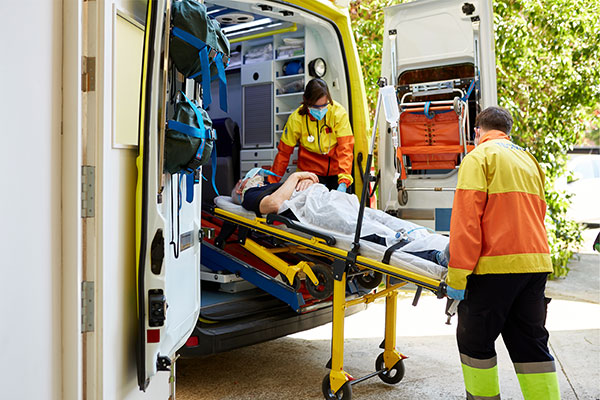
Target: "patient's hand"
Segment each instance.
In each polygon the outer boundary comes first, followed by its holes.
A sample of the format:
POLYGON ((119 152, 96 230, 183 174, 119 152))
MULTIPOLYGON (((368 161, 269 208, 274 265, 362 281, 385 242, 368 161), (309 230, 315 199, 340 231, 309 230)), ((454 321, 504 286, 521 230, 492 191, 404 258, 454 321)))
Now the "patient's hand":
POLYGON ((296 188, 297 191, 301 191, 305 190, 309 187, 315 183, 312 179, 305 179, 301 180, 297 183, 296 188))
POLYGON ((318 183, 320 181, 319 180, 316 174, 310 172, 302 171, 297 171, 299 172, 294 172, 290 177, 294 176, 292 177, 296 178, 299 181, 306 180, 310 180, 314 183, 318 183))

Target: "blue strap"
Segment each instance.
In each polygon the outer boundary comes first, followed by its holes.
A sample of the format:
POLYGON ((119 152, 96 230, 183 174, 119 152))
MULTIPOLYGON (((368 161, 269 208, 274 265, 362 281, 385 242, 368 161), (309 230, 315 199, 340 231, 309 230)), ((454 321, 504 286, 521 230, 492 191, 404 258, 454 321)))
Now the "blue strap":
POLYGON ((470 85, 468 89, 466 94, 460 99, 463 101, 467 101, 471 94, 476 82, 476 78, 475 80, 474 78, 470 85))
POLYGON ((191 102, 184 92, 180 90, 180 92, 184 97, 187 102, 192 108, 197 118, 198 125, 200 130, 204 133, 205 131, 204 123, 202 115, 198 109, 193 102, 191 102))
POLYGON ((172 31, 173 35, 195 47, 199 50, 199 57, 201 65, 201 69, 199 72, 188 77, 189 79, 193 79, 202 73, 202 85, 205 90, 204 91, 203 105, 208 106, 212 101, 210 90, 210 65, 208 55, 208 46, 201 40, 189 33, 176 27, 174 27, 172 31))
POLYGON ((205 107, 211 104, 212 101, 211 92, 210 93, 211 88, 210 81, 211 83, 210 70, 210 64, 208 54, 208 50, 206 46, 199 51, 199 55, 201 66, 201 71, 189 77, 191 79, 193 79, 199 75, 202 74, 203 99, 203 106, 205 107))
POLYGON ((212 185, 215 192, 218 197, 219 193, 216 187, 215 182, 217 163, 216 142, 213 146, 211 157, 212 161, 212 185))
POLYGON ((177 27, 173 27, 172 32, 173 35, 187 43, 193 46, 199 50, 207 46, 204 42, 193 35, 177 27))
POLYGON ((194 171, 193 171, 186 174, 186 200, 189 204, 193 202, 194 194, 194 171))
POLYGON ((204 124, 201 125, 202 128, 198 128, 173 120, 168 120, 167 125, 168 129, 171 129, 182 133, 187 135, 191 137, 202 139, 206 139, 207 135, 206 136, 206 131, 204 128, 204 124))
POLYGON ((217 70, 217 74, 219 81, 219 88, 220 108, 226 113, 228 108, 227 101, 227 85, 226 81, 225 70, 223 62, 223 53, 217 53, 214 60, 216 62, 217 70))
POLYGON ((429 101, 427 101, 424 106, 424 113, 427 118, 431 120, 432 119, 435 117, 435 113, 432 112, 430 115, 430 110, 429 110, 431 102, 429 101))

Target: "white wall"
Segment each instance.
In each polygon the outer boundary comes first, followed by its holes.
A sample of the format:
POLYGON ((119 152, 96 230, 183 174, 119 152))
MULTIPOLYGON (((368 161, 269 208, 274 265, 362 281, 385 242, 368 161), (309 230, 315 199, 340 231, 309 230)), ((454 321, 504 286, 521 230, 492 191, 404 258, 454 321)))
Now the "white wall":
POLYGON ((61 197, 61 147, 62 1, 5 1, 0 3, 0 128, 0 293, 2 297, 0 304, 0 351, 3 361, 0 365, 0 397, 8 399, 61 399, 61 393, 61 197))

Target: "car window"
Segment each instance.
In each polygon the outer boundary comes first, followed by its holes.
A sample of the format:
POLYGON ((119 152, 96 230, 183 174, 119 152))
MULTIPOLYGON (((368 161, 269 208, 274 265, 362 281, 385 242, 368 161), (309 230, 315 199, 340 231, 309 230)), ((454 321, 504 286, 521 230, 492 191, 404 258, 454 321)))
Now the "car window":
POLYGON ((600 177, 600 159, 586 159, 581 162, 578 162, 573 168, 573 174, 574 178, 579 179, 591 179, 600 177))

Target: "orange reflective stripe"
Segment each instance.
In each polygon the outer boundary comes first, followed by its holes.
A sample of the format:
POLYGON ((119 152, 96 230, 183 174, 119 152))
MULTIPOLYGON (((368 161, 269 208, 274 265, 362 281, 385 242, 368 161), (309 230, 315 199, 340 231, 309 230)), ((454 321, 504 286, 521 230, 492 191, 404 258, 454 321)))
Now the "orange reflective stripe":
POLYGON ((544 221, 546 206, 545 201, 538 196, 528 193, 511 192, 507 193, 489 194, 485 214, 481 222, 483 231, 481 256, 492 256, 527 253, 549 253, 549 249, 544 221))

